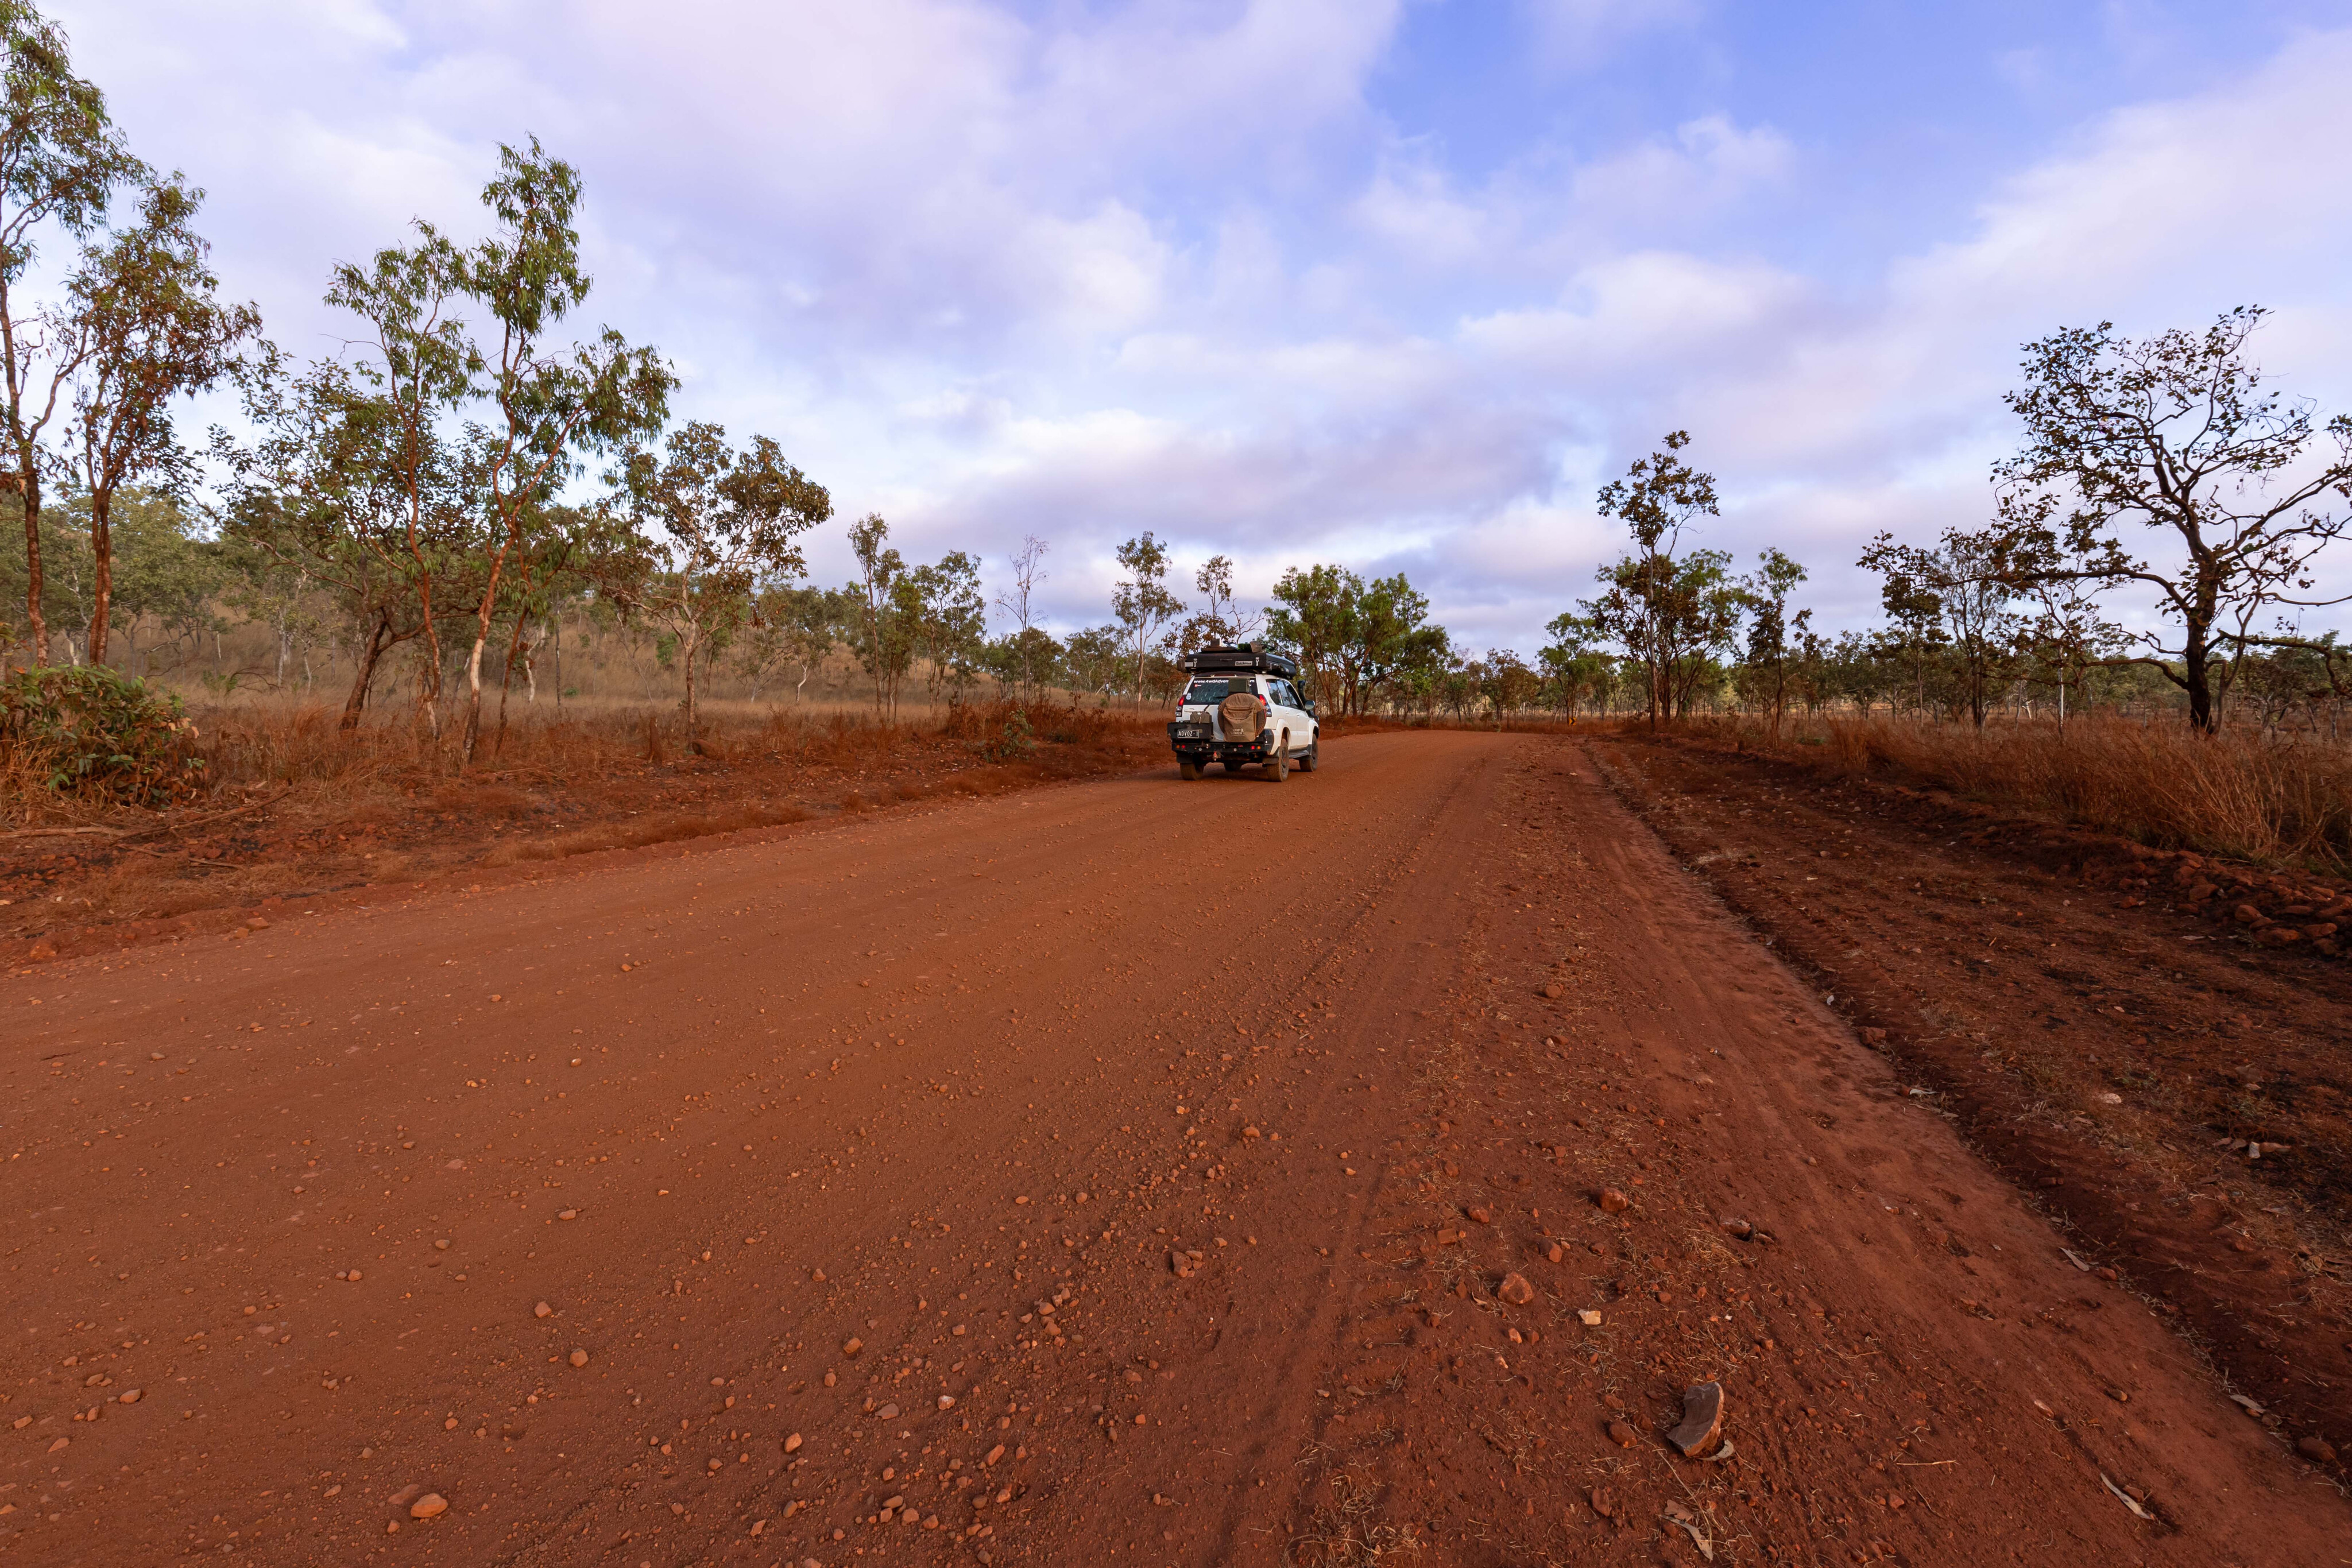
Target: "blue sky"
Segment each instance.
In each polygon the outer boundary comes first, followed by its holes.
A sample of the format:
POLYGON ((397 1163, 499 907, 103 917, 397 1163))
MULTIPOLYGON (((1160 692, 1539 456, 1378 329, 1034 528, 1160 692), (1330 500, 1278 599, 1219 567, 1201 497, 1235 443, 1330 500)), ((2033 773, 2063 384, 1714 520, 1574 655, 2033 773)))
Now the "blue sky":
MULTIPOLYGON (((1115 542, 1147 527, 1174 540, 1181 570, 1224 551, 1260 594, 1285 566, 1325 559, 1414 578, 1465 646, 1533 649, 1617 543, 1591 495, 1667 429, 1687 425, 1727 501, 1705 539, 1742 558, 1778 545, 1813 570, 1801 597, 1833 625, 1871 619, 1875 588, 1851 562, 1878 528, 1921 538, 1987 513, 1986 465, 2014 440, 2000 401, 2027 338, 2101 319, 2151 331, 2256 300, 2278 312, 2257 350, 2280 381, 2332 410, 2352 407, 2352 4, 1742 4, 1728 0, 1350 0, 988 4, 954 0, 645 5, 635 0, 221 0, 198 7, 79 0, 56 9, 141 153, 205 185, 220 270, 296 353, 335 352, 341 329, 319 301, 329 266, 397 241, 413 216, 470 231, 498 143, 533 133, 583 171, 595 293, 583 319, 661 345, 685 377, 678 413, 775 435, 850 517, 878 508, 911 555, 972 549, 996 572, 1027 532, 1050 540, 1048 612, 1066 629, 1106 617, 1115 542)), ((838 527, 811 549, 821 579, 846 575, 838 527)))

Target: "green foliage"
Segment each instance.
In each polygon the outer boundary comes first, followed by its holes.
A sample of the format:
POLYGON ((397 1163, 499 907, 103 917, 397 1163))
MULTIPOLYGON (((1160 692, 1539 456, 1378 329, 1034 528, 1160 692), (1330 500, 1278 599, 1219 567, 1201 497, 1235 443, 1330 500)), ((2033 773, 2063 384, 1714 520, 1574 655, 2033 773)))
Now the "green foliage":
POLYGON ((1185 607, 1164 586, 1171 559, 1168 546, 1148 531, 1118 546, 1115 559, 1128 575, 1115 588, 1112 608, 1126 655, 1133 660, 1130 690, 1142 695, 1146 676, 1146 662, 1158 629, 1182 613, 1185 607))
POLYGON ((100 665, 69 668, 37 667, 18 671, 0 685, 0 747, 24 761, 48 791, 92 801, 160 807, 199 791, 204 782, 205 761, 194 752, 194 727, 184 717, 179 700, 100 665))
POLYGON ((1276 603, 1266 618, 1268 639, 1295 653, 1318 694, 1336 692, 1341 713, 1362 714, 1382 698, 1393 701, 1413 691, 1423 691, 1451 657, 1451 642, 1444 629, 1428 621, 1429 602, 1402 573, 1369 581, 1345 568, 1318 564, 1306 570, 1287 569, 1273 591, 1276 603))
POLYGON ((1685 716, 1719 667, 1718 656, 1730 653, 1748 597, 1727 574, 1731 557, 1721 549, 1694 549, 1678 557, 1682 533, 1701 517, 1719 514, 1714 477, 1690 466, 1679 455, 1692 438, 1677 430, 1664 437, 1663 450, 1633 463, 1625 478, 1611 482, 1598 494, 1598 511, 1625 521, 1636 550, 1598 572, 1603 593, 1581 607, 1598 635, 1617 643, 1647 673, 1647 706, 1653 724, 1663 715, 1685 716))
POLYGON ((1017 706, 1011 711, 999 735, 981 743, 977 748, 989 760, 1002 762, 1026 758, 1036 747, 1035 731, 1024 709, 1017 706))

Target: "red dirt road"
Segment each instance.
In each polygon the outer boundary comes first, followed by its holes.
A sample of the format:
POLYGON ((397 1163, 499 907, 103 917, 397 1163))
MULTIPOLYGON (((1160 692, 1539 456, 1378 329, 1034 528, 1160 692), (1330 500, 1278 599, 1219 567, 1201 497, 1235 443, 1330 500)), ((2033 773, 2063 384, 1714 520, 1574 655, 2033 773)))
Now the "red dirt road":
POLYGON ((2319 1564, 2352 1561, 2352 1509, 2236 1407, 2141 1301, 2069 1265, 2054 1235, 1621 808, 1570 741, 1418 733, 1352 737, 1288 784, 1156 774, 609 856, 282 915, 267 930, 62 964, 0 983, 5 1211, 0 1218, 0 1563, 1055 1563, 1699 1562, 1765 1563, 2319 1564), (1722 1380, 1732 1453, 1699 1463, 1663 1445, 1686 1382, 1722 1380))

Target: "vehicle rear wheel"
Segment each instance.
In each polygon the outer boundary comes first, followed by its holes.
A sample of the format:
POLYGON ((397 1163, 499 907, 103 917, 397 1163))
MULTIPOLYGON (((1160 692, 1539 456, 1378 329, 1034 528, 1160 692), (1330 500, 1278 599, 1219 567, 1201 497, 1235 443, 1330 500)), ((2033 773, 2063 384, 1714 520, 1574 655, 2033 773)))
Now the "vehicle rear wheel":
POLYGON ((1202 767, 1198 761, 1189 758, 1180 759, 1180 778, 1186 781, 1197 781, 1202 777, 1202 767))
POLYGON ((1319 741, 1300 756, 1296 764, 1297 770, 1303 773, 1311 773, 1315 771, 1319 762, 1319 741))
POLYGON ((1265 764, 1265 775, 1269 780, 1278 783, 1286 779, 1290 767, 1286 736, 1279 744, 1275 753, 1265 764))

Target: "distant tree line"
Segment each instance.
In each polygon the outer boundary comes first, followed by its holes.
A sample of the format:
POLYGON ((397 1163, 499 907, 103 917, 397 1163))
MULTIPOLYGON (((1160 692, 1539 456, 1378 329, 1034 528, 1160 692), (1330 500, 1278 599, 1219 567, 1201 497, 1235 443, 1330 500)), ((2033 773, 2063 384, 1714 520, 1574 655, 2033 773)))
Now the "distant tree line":
POLYGON ((2245 351, 2265 312, 2251 306, 2228 311, 2207 329, 2133 340, 2106 324, 2062 331, 2026 346, 2021 388, 2005 398, 2025 430, 2020 451, 1994 465, 1992 517, 1980 528, 1952 528, 1929 545, 1880 533, 1857 562, 1881 577, 1884 625, 1828 636, 1790 601, 1805 570, 1776 549, 1763 551, 1753 572, 1736 576, 1729 554, 1689 542, 1696 519, 1719 512, 1715 479, 1686 464, 1687 433, 1678 431, 1599 494, 1599 510, 1625 523, 1633 548, 1599 572, 1600 593, 1554 620, 1541 657, 1550 696, 1563 708, 1629 706, 1656 720, 1732 705, 1768 714, 1775 727, 1790 707, 1907 710, 1982 724, 2001 708, 2055 716, 2102 705, 2177 707, 2191 726, 2211 730, 2231 709, 2268 727, 2294 722, 2336 732, 2352 692, 2352 649, 2305 620, 2352 597, 2323 587, 2322 556, 2352 522, 2352 415, 2320 421, 2310 405, 2268 388, 2245 351), (2156 612, 2151 627, 2126 632, 2108 607, 2126 594, 2156 612))

